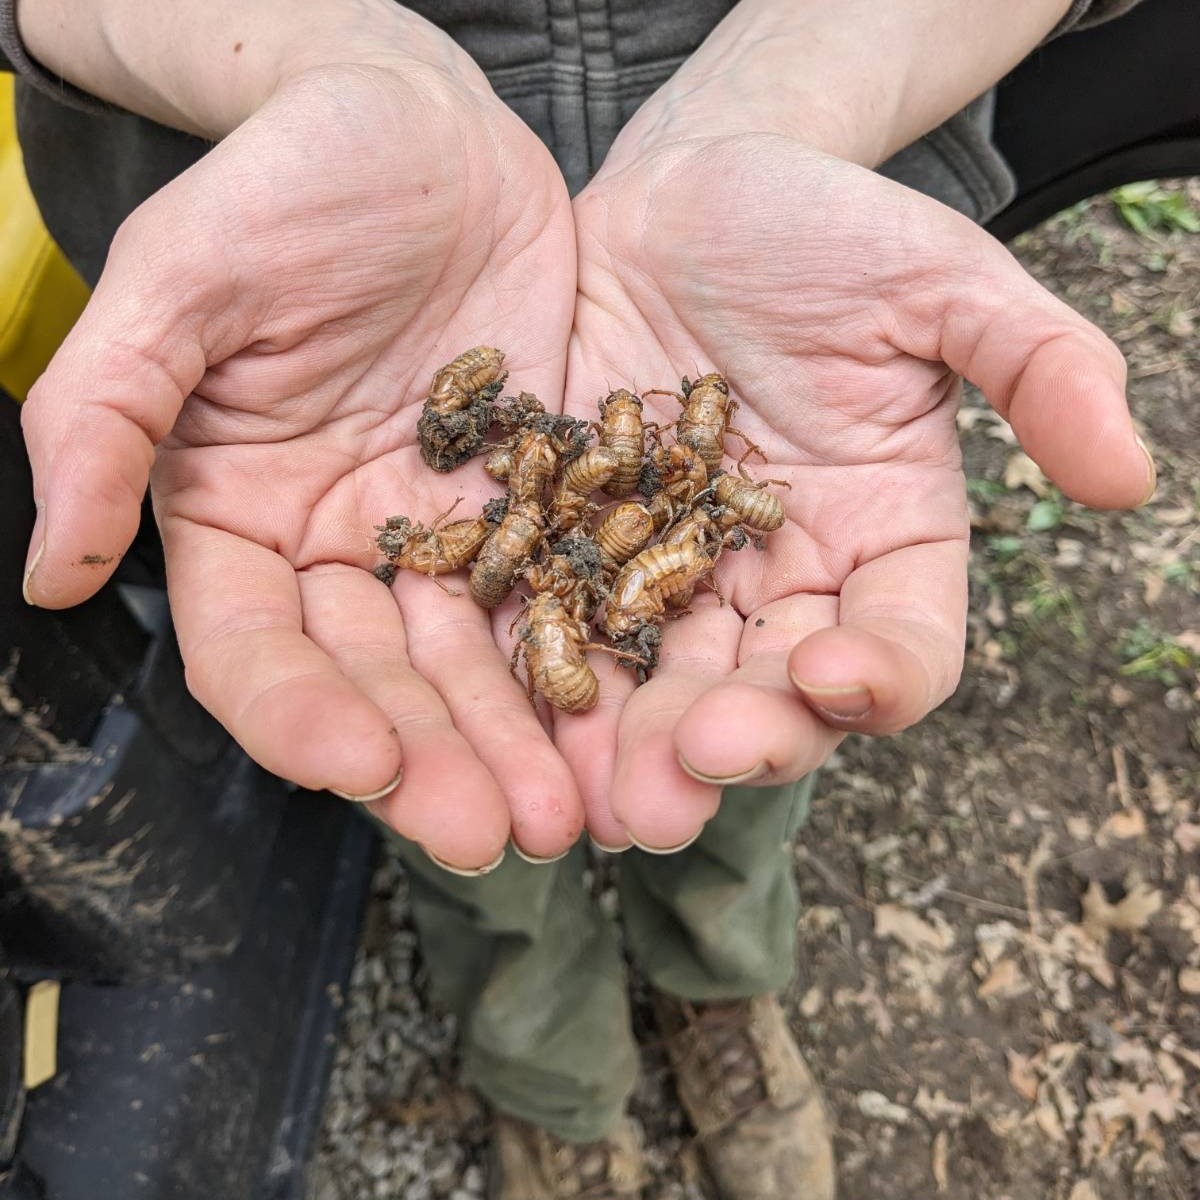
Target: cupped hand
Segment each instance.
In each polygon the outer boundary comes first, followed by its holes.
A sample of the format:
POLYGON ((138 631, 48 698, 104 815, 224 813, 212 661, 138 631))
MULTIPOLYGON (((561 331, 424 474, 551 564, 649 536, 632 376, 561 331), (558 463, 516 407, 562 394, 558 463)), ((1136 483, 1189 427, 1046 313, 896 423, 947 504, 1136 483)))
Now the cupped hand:
MULTIPOLYGON (((1011 423, 1025 449, 1069 496, 1096 507, 1136 506, 1153 491, 1153 466, 1134 434, 1124 397, 1125 363, 1109 339, 1031 280, 1001 245, 956 212, 864 169, 814 152, 787 136, 750 134, 692 138, 614 158, 575 203, 580 293, 568 366, 567 411, 591 414, 605 387, 677 388, 680 373, 724 372, 739 407, 733 421, 767 456, 746 462, 752 476, 779 480, 787 523, 767 538, 765 551, 725 552, 715 574, 726 603, 701 593, 688 618, 666 625, 660 669, 636 691, 628 672, 600 670, 606 695, 593 715, 558 722, 556 737, 583 786, 590 832, 603 844, 665 849, 689 842, 715 810, 724 784, 796 780, 822 763, 847 731, 889 734, 917 721, 953 692, 963 661, 969 527, 954 415, 965 375, 1011 423)), ((673 423, 681 409, 675 399, 647 397, 646 419, 673 423)), ((743 446, 730 436, 726 450, 739 457, 743 446)))
POLYGON ((55 609, 80 602, 99 588, 133 538, 149 476, 163 540, 172 609, 192 691, 257 761, 287 779, 371 801, 380 816, 445 863, 470 870, 494 862, 510 835, 529 855, 552 856, 575 841, 584 820, 574 781, 512 678, 486 612, 404 572, 390 591, 374 577, 374 525, 401 511, 427 524, 462 496, 465 516, 493 494, 478 463, 439 477, 421 463, 414 428, 435 369, 476 343, 502 347, 519 385, 560 406, 575 285, 572 219, 564 185, 548 153, 473 71, 415 62, 387 67, 334 66, 302 72, 197 164, 144 204, 120 230, 93 299, 25 405, 24 422, 39 508, 25 590, 30 602, 55 609))

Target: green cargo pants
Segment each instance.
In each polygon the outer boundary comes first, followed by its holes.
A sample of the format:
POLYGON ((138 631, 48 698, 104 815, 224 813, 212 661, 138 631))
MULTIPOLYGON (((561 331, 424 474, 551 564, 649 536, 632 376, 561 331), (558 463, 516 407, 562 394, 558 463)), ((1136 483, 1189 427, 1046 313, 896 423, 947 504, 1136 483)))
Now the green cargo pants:
MULTIPOLYGON (((413 911, 436 1001, 459 1016, 464 1079, 498 1109, 546 1128, 566 1140, 587 1141, 602 1137, 618 1122, 635 1081, 638 1053, 631 1033, 624 967, 614 925, 596 906, 582 884, 587 855, 582 844, 557 863, 532 866, 511 853, 493 874, 464 879, 437 868, 417 846, 393 836, 409 871, 413 911)), ((783 989, 793 974, 797 900, 793 876, 792 841, 808 810, 811 778, 781 788, 727 788, 719 812, 692 846, 675 855, 659 856, 632 849, 620 857, 618 876, 621 908, 630 957, 655 988, 695 1001, 740 998, 783 989)))

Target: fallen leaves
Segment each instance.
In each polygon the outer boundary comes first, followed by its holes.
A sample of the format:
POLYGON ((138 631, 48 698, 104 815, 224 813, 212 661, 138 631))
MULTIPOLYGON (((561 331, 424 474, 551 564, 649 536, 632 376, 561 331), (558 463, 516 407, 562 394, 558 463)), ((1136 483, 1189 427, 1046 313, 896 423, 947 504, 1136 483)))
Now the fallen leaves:
POLYGON ((869 1119, 897 1125, 906 1125, 912 1118, 911 1110, 892 1101, 880 1092, 866 1089, 858 1094, 856 1103, 860 1112, 869 1119))
POLYGON ((1098 943, 1106 945, 1110 930, 1129 932, 1142 929, 1163 906, 1161 890, 1153 889, 1134 876, 1127 881, 1125 895, 1116 903, 1109 902, 1102 885, 1093 879, 1082 899, 1084 930, 1098 943))
POLYGON ((889 937, 897 941, 910 951, 918 954, 937 955, 949 949, 954 939, 953 931, 946 926, 938 928, 915 913, 896 904, 885 903, 875 906, 875 935, 880 938, 889 937))

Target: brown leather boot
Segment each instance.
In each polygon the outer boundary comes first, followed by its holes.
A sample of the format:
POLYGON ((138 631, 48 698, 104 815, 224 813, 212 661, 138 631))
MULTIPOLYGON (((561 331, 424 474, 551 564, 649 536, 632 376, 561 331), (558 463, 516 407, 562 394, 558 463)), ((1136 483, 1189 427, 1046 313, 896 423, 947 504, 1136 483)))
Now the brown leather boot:
POLYGON ((641 1142, 635 1126, 626 1118, 606 1141, 577 1143, 560 1140, 546 1130, 502 1114, 497 1114, 492 1138, 488 1200, 639 1200, 645 1179, 641 1142))
POLYGON ((658 994, 655 1005, 680 1099, 694 1126, 721 1200, 834 1200, 836 1184, 830 1128, 819 1089, 797 1047, 778 1001, 771 995, 742 1001, 698 1004, 658 994))

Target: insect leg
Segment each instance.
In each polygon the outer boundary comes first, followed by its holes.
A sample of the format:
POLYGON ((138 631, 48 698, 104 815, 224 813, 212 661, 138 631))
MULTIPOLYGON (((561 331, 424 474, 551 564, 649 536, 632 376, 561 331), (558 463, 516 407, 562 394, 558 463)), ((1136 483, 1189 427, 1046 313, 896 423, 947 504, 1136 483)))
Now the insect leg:
POLYGON ((725 430, 726 433, 737 437, 743 441, 747 448, 745 452, 738 461, 737 467, 741 468, 743 463, 753 454, 758 454, 765 464, 767 457, 760 447, 753 443, 746 434, 732 426, 727 426, 725 430))

